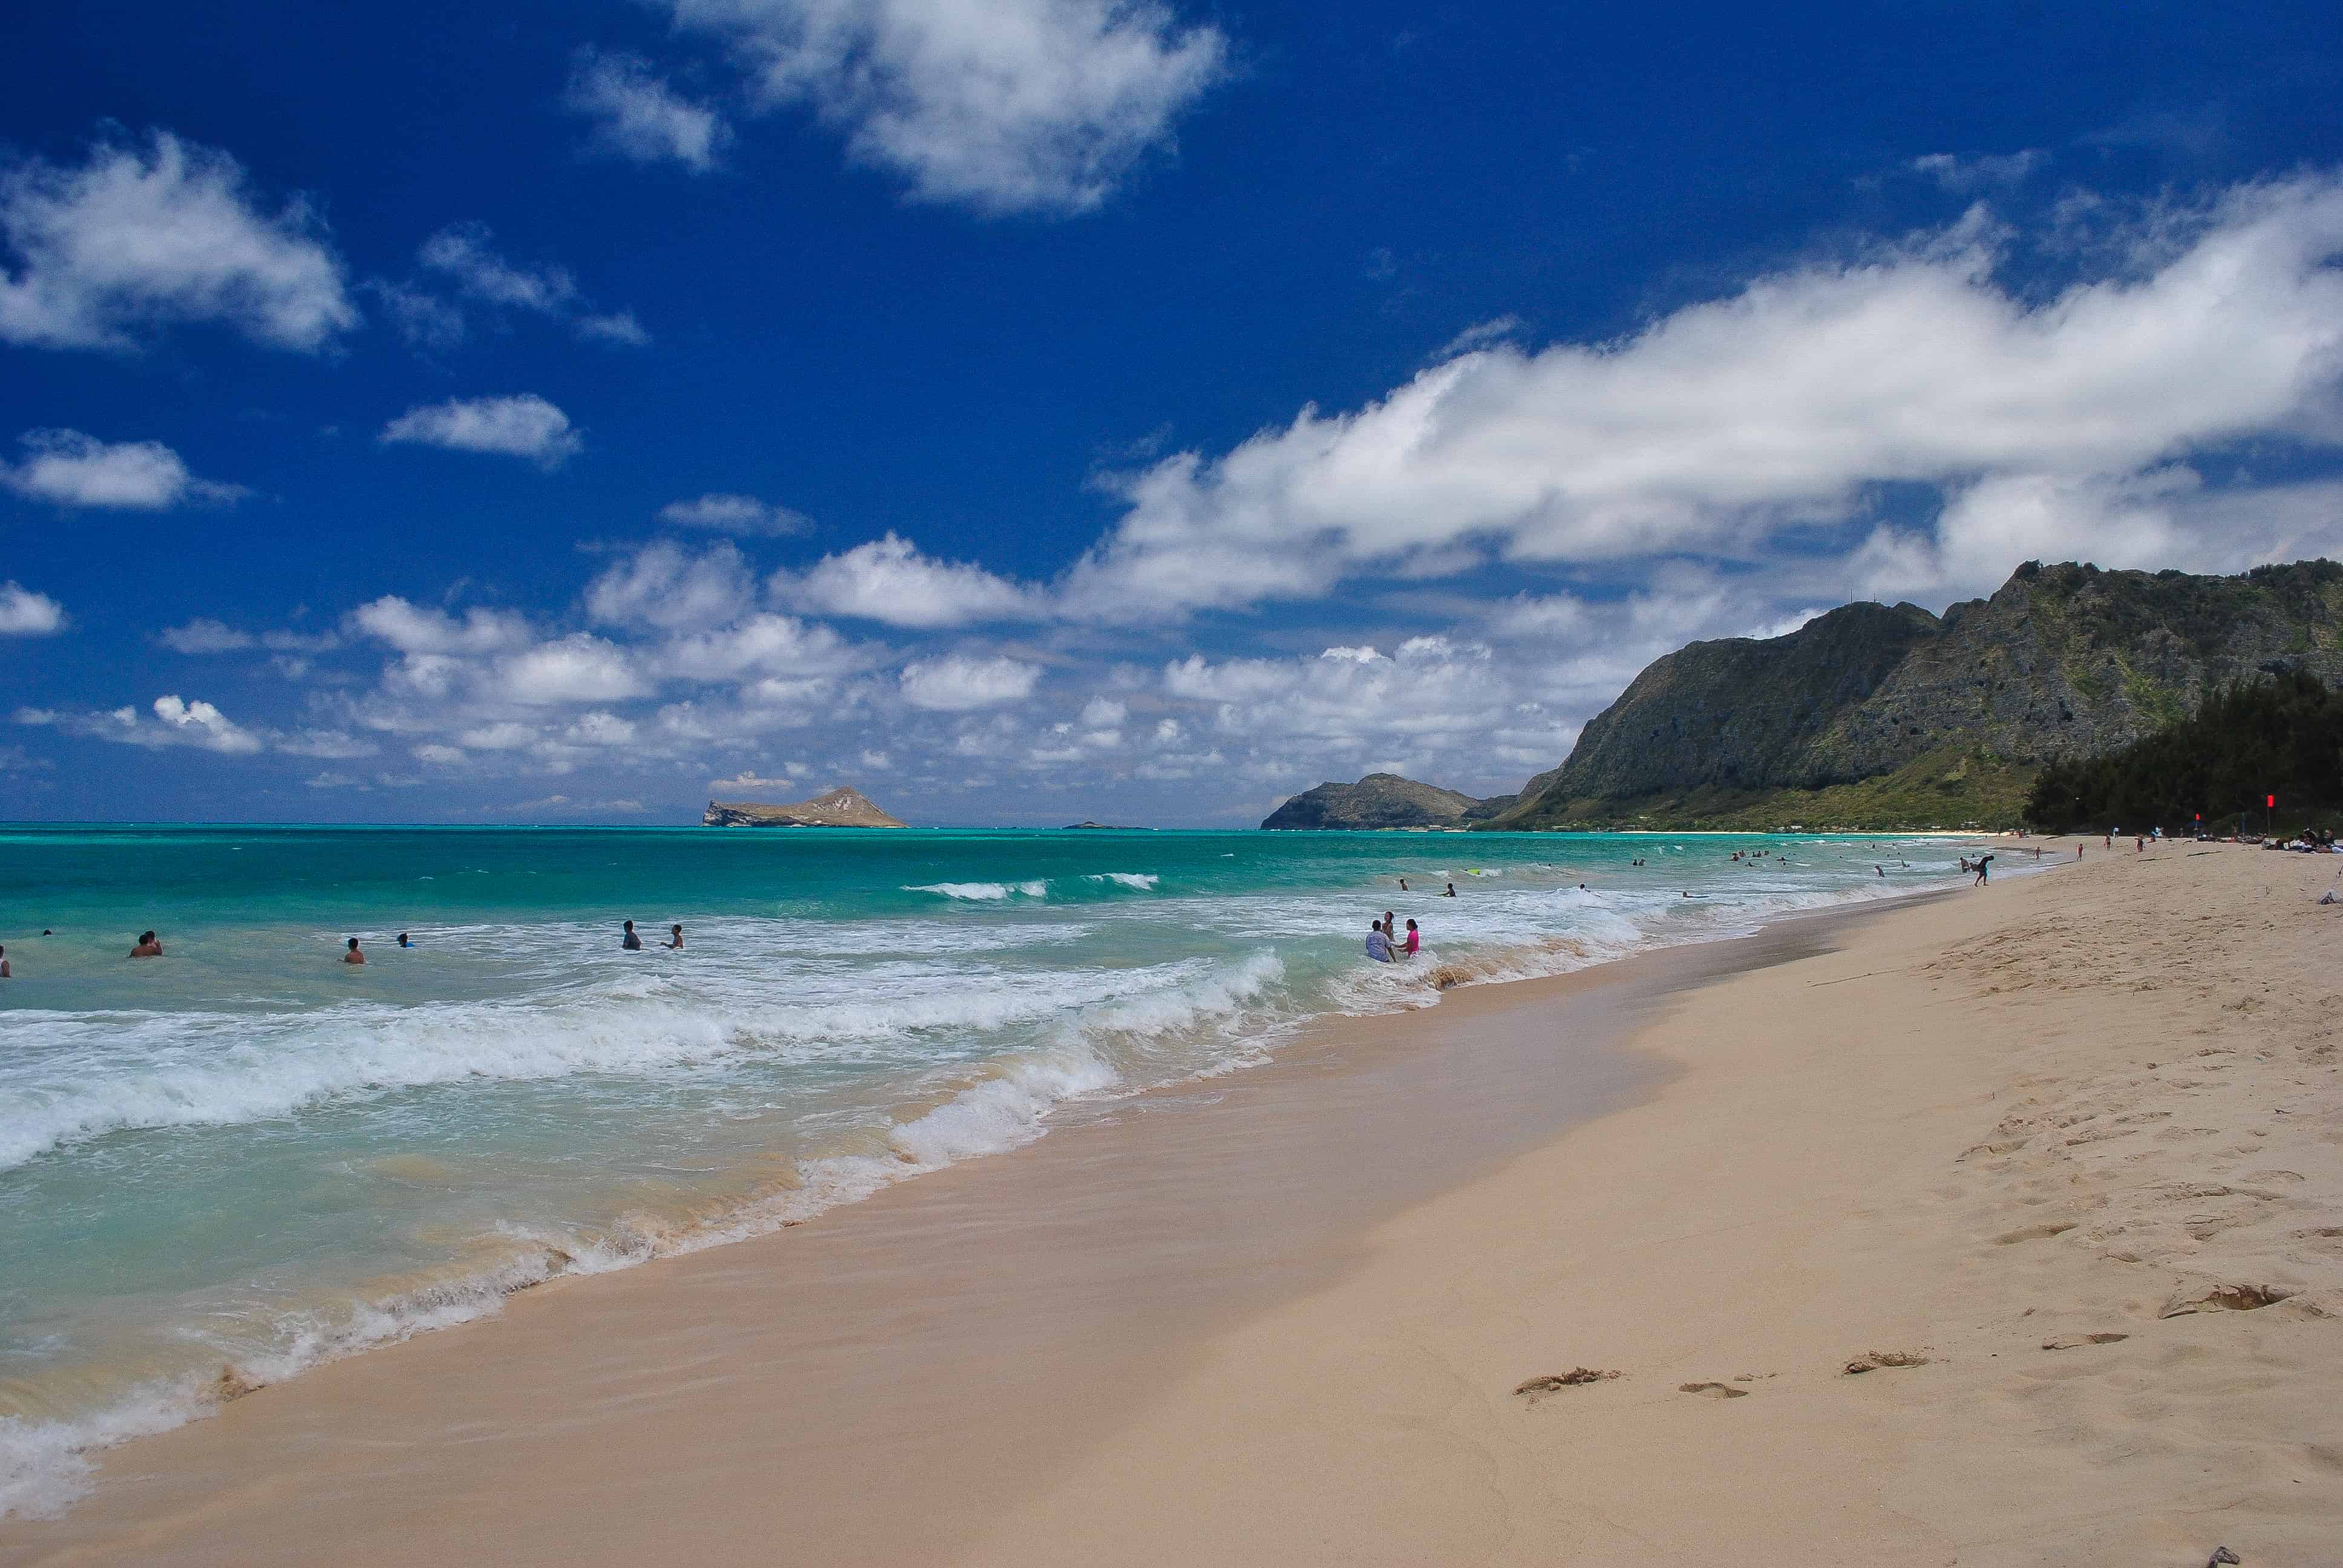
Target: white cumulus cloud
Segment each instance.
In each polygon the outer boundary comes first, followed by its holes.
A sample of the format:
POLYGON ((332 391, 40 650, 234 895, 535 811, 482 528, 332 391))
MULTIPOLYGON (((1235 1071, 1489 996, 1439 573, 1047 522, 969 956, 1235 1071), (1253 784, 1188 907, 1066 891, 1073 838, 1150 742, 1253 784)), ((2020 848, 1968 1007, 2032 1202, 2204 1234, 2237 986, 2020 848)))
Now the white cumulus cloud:
POLYGON ((938 560, 890 532, 883 538, 828 557, 802 574, 777 573, 771 583, 777 598, 807 611, 870 619, 903 628, 935 628, 993 620, 1032 618, 1045 612, 1041 595, 975 565, 938 560))
POLYGON ((1855 518, 1868 487, 1904 481, 1956 493, 1991 478, 2124 477, 2252 435, 2343 445, 2343 179, 2325 175, 2247 186, 2165 227, 2156 265, 2086 280, 2048 299, 2026 297, 1998 282, 1999 232, 1978 217, 1850 263, 1807 265, 1760 278, 1731 297, 1683 308, 1618 344, 1488 348, 1435 366, 1363 409, 1328 416, 1312 407, 1214 459, 1192 452, 1168 459, 1129 482, 1130 513, 1062 585, 1075 614, 1124 619, 1317 594, 1359 572, 1396 573, 1441 551, 1483 543, 1516 561, 1584 564, 1695 551, 1754 557, 1782 532, 1855 518))
POLYGON ((596 121, 590 138, 598 149, 643 164, 672 160, 699 174, 713 170, 732 133, 719 111, 680 94, 643 58, 626 53, 600 53, 589 49, 580 54, 564 99, 568 109, 596 121))
POLYGON ((980 658, 955 654, 910 663, 900 671, 900 683, 904 699, 917 709, 946 712, 963 712, 1020 701, 1031 694, 1041 673, 1038 666, 1004 656, 980 658))
POLYGON ((236 724, 208 700, 187 701, 174 694, 156 698, 146 714, 131 706, 99 712, 65 713, 36 709, 20 709, 15 716, 18 723, 54 726, 93 738, 151 748, 184 746, 228 754, 249 754, 262 750, 263 738, 236 724))
POLYGON ((588 588, 585 601, 592 619, 609 626, 645 626, 674 630, 701 630, 736 621, 753 608, 756 592, 753 573, 737 548, 725 541, 695 555, 669 541, 651 543, 606 570, 588 588))
POLYGON ((29 498, 67 507, 160 511, 188 501, 226 504, 250 494, 243 487, 196 478, 176 451, 157 441, 108 443, 71 428, 27 431, 21 438, 27 455, 16 465, 0 464, 0 485, 29 498))
POLYGON ((168 324, 219 323, 270 347, 316 353, 360 323, 338 258, 323 238, 323 226, 307 203, 295 197, 268 211, 250 189, 245 170, 230 155, 157 131, 142 146, 102 142, 79 165, 63 166, 27 156, 0 162, 0 236, 6 243, 0 271, 0 340, 44 347, 130 349, 145 332, 168 324))
POLYGON ((63 630, 67 621, 62 604, 48 596, 26 588, 12 579, 0 584, 0 637, 36 637, 51 635, 63 630))
POLYGON ((787 537, 810 531, 812 521, 799 512, 746 495, 710 493, 690 499, 679 499, 668 504, 658 513, 661 520, 674 526, 706 529, 745 537, 787 537))
POLYGON ((387 423, 379 437, 383 442, 419 444, 460 451, 515 456, 527 458, 548 469, 556 468, 583 449, 583 441, 562 409, 538 395, 523 394, 448 401, 412 408, 387 423))
POLYGON ((960 204, 987 213, 1086 211, 1102 204, 1143 153, 1169 143, 1175 120, 1227 71, 1228 40, 1211 25, 1186 25, 1155 0, 669 0, 679 25, 725 36, 768 106, 805 106, 845 135, 851 156, 900 175, 918 199, 960 204))
POLYGON ((502 651, 525 646, 535 639, 525 620, 517 613, 474 607, 458 618, 445 612, 417 606, 397 596, 387 596, 351 611, 348 629, 388 645, 403 654, 433 656, 474 655, 502 651))
MULTIPOLYGON (((427 238, 417 254, 422 266, 443 276, 465 297, 492 308, 525 311, 568 323, 578 337, 638 347, 650 342, 649 335, 631 311, 595 313, 568 270, 552 264, 532 266, 513 263, 496 248, 493 232, 483 223, 452 225, 427 238)), ((447 315, 455 315, 455 339, 462 337, 461 311, 405 285, 382 286, 410 341, 427 342, 434 336, 447 337, 447 315)))

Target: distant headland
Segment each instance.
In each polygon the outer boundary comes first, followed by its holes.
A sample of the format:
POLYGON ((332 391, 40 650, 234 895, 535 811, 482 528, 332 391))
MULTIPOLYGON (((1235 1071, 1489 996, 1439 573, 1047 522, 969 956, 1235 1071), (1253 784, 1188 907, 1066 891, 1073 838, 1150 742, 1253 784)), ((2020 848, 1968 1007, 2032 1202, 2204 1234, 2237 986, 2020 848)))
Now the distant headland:
POLYGON ((880 809, 855 788, 841 787, 807 800, 787 804, 710 801, 702 818, 704 827, 796 827, 906 828, 907 824, 880 809))

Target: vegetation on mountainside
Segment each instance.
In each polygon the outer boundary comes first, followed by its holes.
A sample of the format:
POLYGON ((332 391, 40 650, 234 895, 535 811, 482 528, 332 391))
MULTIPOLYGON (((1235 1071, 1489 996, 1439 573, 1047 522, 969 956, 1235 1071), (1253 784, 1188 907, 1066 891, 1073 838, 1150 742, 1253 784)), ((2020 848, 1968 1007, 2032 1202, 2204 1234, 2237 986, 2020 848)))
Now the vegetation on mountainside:
POLYGON ((1868 830, 2015 827, 2020 819, 2033 772, 1971 744, 1956 742, 1938 747, 1892 772, 1855 782, 1816 788, 1739 790, 1713 787, 1636 797, 1543 802, 1534 819, 1501 821, 1495 827, 1631 831, 1648 829, 1766 831, 1788 826, 1868 830))
POLYGON ((2026 562, 1988 598, 1951 605, 1939 618, 1915 606, 1842 605, 1784 637, 1695 642, 1649 665, 1612 706, 1587 724, 1570 757, 1483 825, 1498 829, 1606 824, 1664 827, 1771 825, 1794 820, 1839 826, 2015 825, 2034 777, 2046 765, 2103 755, 2174 726, 2212 695, 2268 670, 2301 669, 2343 689, 2343 564, 2317 559, 2220 578, 2026 562))
POLYGON ((2200 812, 2207 830, 2259 829, 2268 795, 2278 797, 2280 821, 2297 824, 2330 818, 2343 808, 2343 699, 2308 672, 2294 668, 2210 694, 2195 713, 2127 746, 2093 757, 2052 763, 2036 778, 2025 806, 2027 821, 2048 830, 2117 826, 2136 831, 2160 826, 2172 834, 2194 830, 2200 812))

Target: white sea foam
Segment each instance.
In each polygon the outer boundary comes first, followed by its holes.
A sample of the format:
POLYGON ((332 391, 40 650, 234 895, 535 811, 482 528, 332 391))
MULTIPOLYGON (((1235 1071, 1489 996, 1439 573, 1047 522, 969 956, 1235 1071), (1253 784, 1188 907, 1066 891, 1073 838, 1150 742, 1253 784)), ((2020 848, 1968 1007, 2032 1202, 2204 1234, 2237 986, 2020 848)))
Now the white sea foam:
POLYGON ((974 901, 1003 901, 1016 895, 1036 900, 1047 897, 1047 880, 1031 879, 1013 883, 993 882, 949 882, 908 886, 902 890, 932 893, 953 900, 974 901))
POLYGON ((955 1054, 984 1038, 1177 982, 1178 968, 972 970, 952 964, 896 960, 797 974, 780 988, 764 972, 617 976, 586 997, 418 1008, 351 1002, 314 1013, 270 1016, 169 1013, 18 1016, 21 1049, 9 1102, 0 1112, 0 1170, 55 1150, 123 1131, 228 1125, 286 1116, 322 1103, 395 1091, 488 1081, 540 1081, 582 1074, 653 1076, 746 1064, 855 1060, 889 1049, 907 1061, 933 1054, 922 1040, 955 1054))
POLYGON ((1085 879, 1093 882, 1110 882, 1137 890, 1151 891, 1159 885, 1160 876, 1156 874, 1117 872, 1087 875, 1085 879))

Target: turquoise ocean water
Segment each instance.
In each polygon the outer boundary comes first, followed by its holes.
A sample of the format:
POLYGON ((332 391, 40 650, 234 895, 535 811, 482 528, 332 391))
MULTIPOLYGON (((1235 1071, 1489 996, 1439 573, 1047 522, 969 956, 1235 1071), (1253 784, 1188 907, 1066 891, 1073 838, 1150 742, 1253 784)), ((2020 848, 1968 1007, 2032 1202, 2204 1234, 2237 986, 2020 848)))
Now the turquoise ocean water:
POLYGON ((252 1382, 489 1311, 514 1287, 759 1232, 899 1180, 1041 1136, 1052 1108, 1242 1069, 1315 1017, 1433 1004, 1441 981, 1557 973, 1650 947, 1745 933, 1773 914, 1945 886, 1957 870, 1947 841, 1875 838, 1091 832, 56 827, 0 829, 0 936, 17 977, 0 987, 0 1512, 54 1510, 85 1483, 84 1449, 199 1413, 224 1366, 252 1382), (1404 968, 1363 960, 1367 923, 1386 908, 1422 922, 1427 953, 1404 968), (165 940, 163 960, 126 959, 145 928, 165 940), (619 950, 620 919, 635 919, 648 950, 619 950), (362 969, 337 961, 353 934, 371 959, 362 969), (658 948, 671 922, 687 927, 682 952, 658 948))

